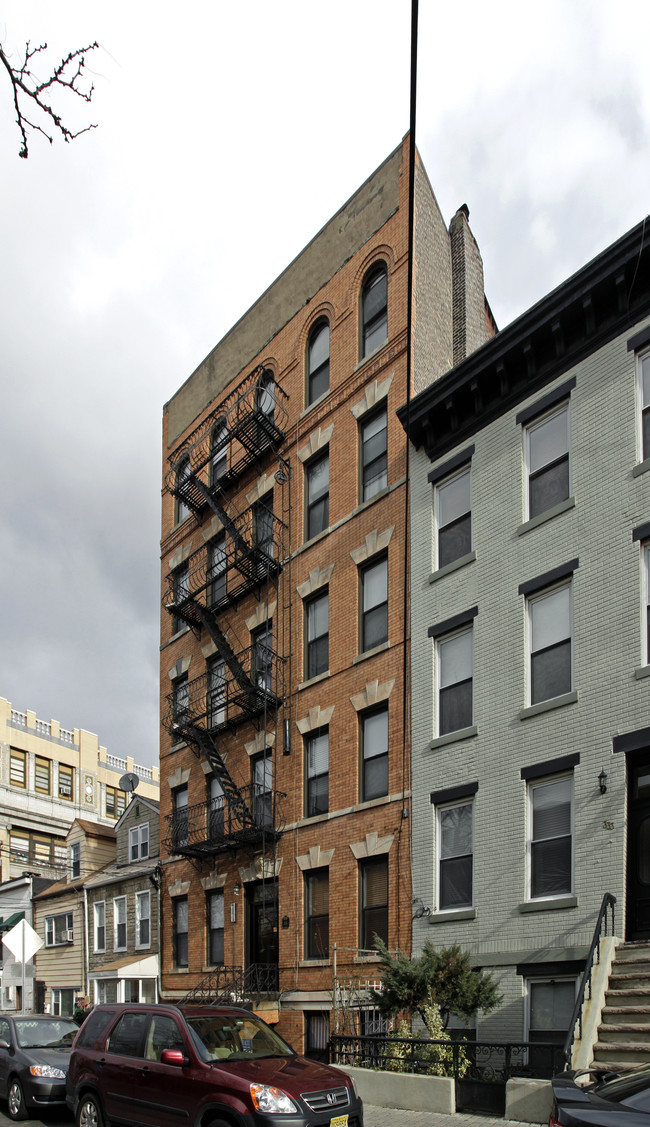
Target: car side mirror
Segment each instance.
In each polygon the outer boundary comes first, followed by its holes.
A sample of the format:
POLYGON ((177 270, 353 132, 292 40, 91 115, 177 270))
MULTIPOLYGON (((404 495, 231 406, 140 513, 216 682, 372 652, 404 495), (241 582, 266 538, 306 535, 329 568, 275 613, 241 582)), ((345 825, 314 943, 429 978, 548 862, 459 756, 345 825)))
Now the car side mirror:
POLYGON ((161 1064, 171 1065, 181 1067, 186 1063, 186 1059, 185 1055, 181 1050, 173 1049, 163 1049, 161 1053, 160 1060, 161 1064))

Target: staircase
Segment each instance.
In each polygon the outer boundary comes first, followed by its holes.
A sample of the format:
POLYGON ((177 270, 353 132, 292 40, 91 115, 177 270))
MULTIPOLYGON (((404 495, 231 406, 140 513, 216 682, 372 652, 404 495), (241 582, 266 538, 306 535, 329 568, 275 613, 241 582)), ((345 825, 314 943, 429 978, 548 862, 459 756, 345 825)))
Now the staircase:
POLYGON ((614 1070, 650 1064, 650 943, 626 943, 618 946, 612 967, 597 1039, 593 1053, 594 1064, 614 1070))

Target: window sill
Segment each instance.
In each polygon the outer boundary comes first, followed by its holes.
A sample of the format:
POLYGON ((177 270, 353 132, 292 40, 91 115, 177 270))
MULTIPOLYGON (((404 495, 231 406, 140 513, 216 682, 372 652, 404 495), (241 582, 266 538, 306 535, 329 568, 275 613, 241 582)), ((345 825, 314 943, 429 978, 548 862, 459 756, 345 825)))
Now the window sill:
POLYGON ((161 651, 189 632, 190 632, 190 626, 185 626, 180 630, 175 633, 165 642, 161 644, 160 649, 161 651))
POLYGON ((325 538, 331 531, 331 527, 327 526, 329 527, 316 534, 312 537, 304 541, 301 550, 303 550, 316 544, 321 540, 325 538))
POLYGON ((351 515, 354 517, 365 510, 377 501, 386 496, 392 491, 390 486, 386 486, 371 497, 363 501, 360 501, 357 507, 353 510, 351 515))
POLYGON ((431 585, 447 575, 456 571, 476 560, 476 553, 474 550, 452 561, 440 568, 430 574, 429 579, 431 585))
POLYGON ((168 969, 167 973, 172 974, 183 975, 187 975, 189 972, 189 967, 173 967, 168 969))
POLYGON ((365 355, 359 360, 353 371, 354 375, 366 364, 371 360, 376 358, 380 352, 388 346, 389 341, 388 337, 383 342, 375 347, 372 351, 365 355))
POLYGON ((645 665, 634 670, 634 676, 635 680, 642 680, 650 677, 650 665, 645 665))
POLYGON ((650 470, 650 458, 648 458, 634 466, 632 470, 632 477, 637 477, 642 475, 650 470))
POLYGON ((520 525, 516 528, 516 535, 520 536, 533 529, 543 524, 559 515, 575 507, 576 502, 574 497, 569 497, 520 525))
POLYGON ((187 745, 186 741, 180 741, 180 742, 173 744, 169 750, 168 754, 171 754, 186 747, 187 745))
POLYGON ((370 650, 362 652, 353 658, 353 665, 359 664, 367 659, 387 650, 391 647, 388 641, 370 650))
POLYGON ((474 737, 478 735, 478 725, 471 726, 448 733, 433 740, 429 744, 429 749, 436 749, 440 747, 474 737))
POLYGON ((306 406, 298 418, 301 420, 307 416, 315 409, 326 401, 331 392, 331 388, 328 389, 306 406))
POLYGON ((576 690, 551 699, 537 703, 520 710, 519 715, 519 720, 525 720, 540 714, 560 708, 570 704, 576 703, 578 699, 578 694, 576 690))
POLYGON ((215 964, 207 964, 202 966, 201 973, 205 974, 212 973, 225 965, 222 963, 217 963, 215 964))
POLYGON ((309 959, 301 960, 297 963, 299 968, 330 966, 330 960, 327 958, 320 959, 319 957, 314 959, 309 959))
POLYGON ((297 687, 299 691, 312 686, 330 677, 330 673, 329 669, 321 673, 321 674, 299 683, 297 687))
POLYGON ((518 905, 518 910, 520 914, 524 914, 545 911, 574 908, 578 906, 578 898, 574 895, 564 895, 564 896, 527 901, 518 905))
POLYGON ((428 917, 428 923, 431 925, 441 924, 450 921, 473 920, 477 915, 476 908, 468 908, 464 909, 454 909, 446 911, 434 912, 428 917))

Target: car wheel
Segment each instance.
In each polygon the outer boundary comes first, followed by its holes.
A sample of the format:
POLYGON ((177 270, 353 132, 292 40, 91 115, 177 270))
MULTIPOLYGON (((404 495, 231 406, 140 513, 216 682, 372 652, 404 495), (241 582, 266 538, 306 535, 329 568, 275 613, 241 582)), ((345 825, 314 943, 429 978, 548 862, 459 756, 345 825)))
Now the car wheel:
POLYGON ((76 1123, 78 1127, 102 1127, 102 1115, 97 1097, 91 1094, 88 1094, 83 1096, 78 1106, 76 1123))
POLYGON ((20 1082, 17 1078, 13 1078, 10 1082, 7 1096, 8 1104, 8 1113, 10 1118, 16 1121, 25 1120, 28 1116, 23 1091, 20 1082))

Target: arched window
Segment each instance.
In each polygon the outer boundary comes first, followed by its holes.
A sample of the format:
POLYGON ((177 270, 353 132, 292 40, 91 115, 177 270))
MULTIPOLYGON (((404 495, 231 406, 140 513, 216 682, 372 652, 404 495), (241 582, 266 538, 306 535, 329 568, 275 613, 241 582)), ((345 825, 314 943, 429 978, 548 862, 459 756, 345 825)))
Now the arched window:
POLYGON ((387 341, 387 268, 384 263, 380 263, 371 269, 364 280, 361 297, 361 352, 363 358, 387 341))
POLYGON ((189 481, 191 472, 190 455, 185 455, 179 460, 176 471, 176 524, 186 519, 190 512, 189 504, 187 502, 189 494, 189 481))
POLYGON ((307 400, 309 405, 329 390, 330 352, 330 331, 329 322, 325 319, 321 319, 314 327, 310 333, 307 350, 307 400))
POLYGON ((256 404, 258 411, 271 419, 273 418, 275 403, 275 383, 273 374, 269 369, 264 370, 259 378, 257 386, 257 400, 256 404))
POLYGON ((211 449, 211 458, 210 481, 211 485, 215 486, 228 470, 228 457, 227 444, 228 432, 225 418, 220 418, 213 426, 210 437, 211 449))

